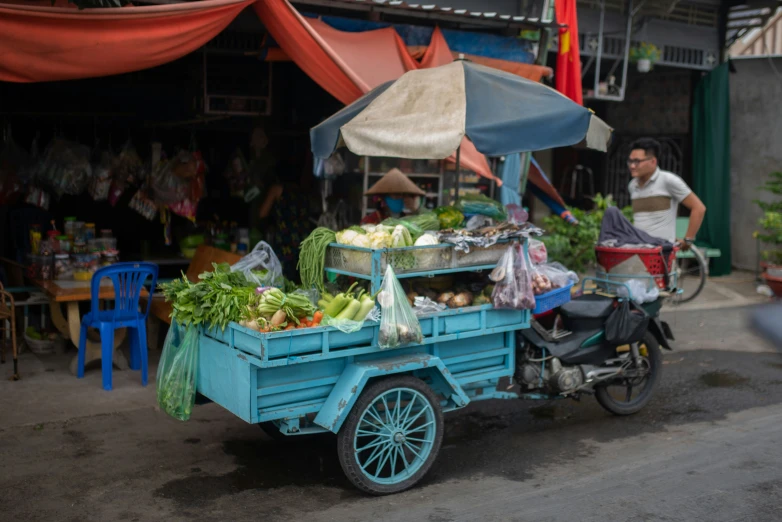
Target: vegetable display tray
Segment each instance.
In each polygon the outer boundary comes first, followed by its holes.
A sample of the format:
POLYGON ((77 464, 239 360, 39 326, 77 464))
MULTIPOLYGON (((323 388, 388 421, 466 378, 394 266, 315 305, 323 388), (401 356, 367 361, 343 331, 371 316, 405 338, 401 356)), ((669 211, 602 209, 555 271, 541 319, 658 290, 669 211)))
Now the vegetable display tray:
POLYGON ((445 243, 434 245, 400 248, 372 249, 332 243, 327 250, 323 268, 327 272, 371 280, 372 294, 378 291, 387 266, 392 266, 397 277, 401 278, 434 276, 440 274, 493 269, 508 247, 508 240, 486 248, 474 247, 467 253, 456 251, 453 244, 445 243))
MULTIPOLYGON (((268 333, 261 333, 231 322, 225 330, 214 329, 210 330, 204 329, 202 335, 233 347, 258 360, 261 367, 297 364, 314 360, 356 355, 381 350, 378 345, 379 322, 366 321, 361 329, 353 333, 345 333, 333 327, 323 326, 268 333)), ((455 339, 466 338, 530 327, 530 310, 517 310, 495 309, 488 304, 443 311, 418 317, 424 339, 422 345, 455 339)))

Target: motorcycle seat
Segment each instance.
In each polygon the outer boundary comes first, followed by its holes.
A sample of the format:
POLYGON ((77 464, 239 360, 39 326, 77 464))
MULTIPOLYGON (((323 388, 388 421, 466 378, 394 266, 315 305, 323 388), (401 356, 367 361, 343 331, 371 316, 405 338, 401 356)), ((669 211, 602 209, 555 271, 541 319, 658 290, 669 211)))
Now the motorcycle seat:
POLYGON ((568 319, 600 319, 607 318, 613 310, 614 306, 614 298, 603 296, 595 294, 585 294, 561 306, 560 313, 568 319))

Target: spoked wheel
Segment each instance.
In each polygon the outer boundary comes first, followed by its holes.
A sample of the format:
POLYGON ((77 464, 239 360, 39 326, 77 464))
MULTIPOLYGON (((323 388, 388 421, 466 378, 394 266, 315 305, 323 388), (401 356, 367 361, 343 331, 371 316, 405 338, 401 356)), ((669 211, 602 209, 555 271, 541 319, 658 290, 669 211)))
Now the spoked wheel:
POLYGON ((662 369, 662 357, 658 342, 652 333, 647 331, 641 343, 639 343, 640 361, 638 365, 632 362, 632 355, 627 353, 628 363, 625 370, 626 375, 607 382, 596 387, 595 392, 598 403, 608 411, 616 415, 631 415, 641 410, 650 400, 659 382, 662 369))
POLYGON ((382 495, 396 493, 412 487, 428 472, 440 449, 443 433, 443 415, 437 395, 422 380, 409 376, 396 376, 376 382, 364 390, 338 434, 338 452, 341 465, 348 478, 357 488, 374 495, 382 495))
POLYGON ((677 258, 677 268, 678 280, 677 284, 681 292, 677 294, 672 298, 674 303, 685 303, 693 300, 699 295, 705 285, 708 274, 708 261, 700 250, 696 246, 692 245, 690 249, 694 256, 693 258, 677 258))

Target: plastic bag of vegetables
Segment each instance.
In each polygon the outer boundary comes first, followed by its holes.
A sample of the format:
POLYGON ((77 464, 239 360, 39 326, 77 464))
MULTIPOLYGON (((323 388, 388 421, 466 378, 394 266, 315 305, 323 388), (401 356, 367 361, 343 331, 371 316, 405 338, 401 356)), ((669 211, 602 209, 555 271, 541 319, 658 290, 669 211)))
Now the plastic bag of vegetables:
POLYGON ((375 299, 362 289, 357 293, 352 292, 358 283, 354 283, 346 292, 342 292, 332 297, 330 294, 324 293, 319 304, 324 312, 323 325, 332 326, 345 333, 353 333, 361 329, 366 320, 375 307, 375 299))
POLYGON ((490 279, 496 283, 491 295, 492 304, 496 309, 515 309, 519 310, 534 309, 536 305, 530 268, 531 264, 520 244, 515 243, 510 245, 490 275, 490 279))
MULTIPOLYGON (((390 254, 389 259, 390 264, 397 270, 410 270, 416 267, 416 259, 412 251, 403 251, 390 254)), ((402 225, 397 225, 392 234, 392 242, 391 247, 395 249, 400 248, 404 248, 414 246, 412 237, 407 229, 402 225)))
POLYGON ((482 194, 464 194, 459 200, 454 207, 466 214, 478 214, 490 217, 502 221, 507 220, 507 212, 501 203, 482 194))
POLYGON ((382 310, 378 341, 379 346, 384 349, 396 348, 410 344, 419 344, 424 341, 419 321, 415 315, 404 291, 396 276, 392 267, 388 266, 377 298, 382 310))
POLYGON ((448 206, 435 208, 434 212, 438 217, 441 229, 450 229, 459 227, 464 220, 464 215, 458 209, 448 206))
POLYGON ((281 287, 284 282, 281 265, 279 260, 270 245, 264 241, 260 241, 253 249, 252 251, 232 266, 231 267, 231 272, 241 271, 249 281, 253 283, 257 286, 268 286, 281 287))
POLYGON ((174 320, 167 334, 158 369, 156 381, 157 401, 162 410, 175 419, 185 421, 189 419, 195 402, 196 388, 196 375, 198 362, 199 338, 198 328, 192 325, 185 327, 181 325, 174 320))

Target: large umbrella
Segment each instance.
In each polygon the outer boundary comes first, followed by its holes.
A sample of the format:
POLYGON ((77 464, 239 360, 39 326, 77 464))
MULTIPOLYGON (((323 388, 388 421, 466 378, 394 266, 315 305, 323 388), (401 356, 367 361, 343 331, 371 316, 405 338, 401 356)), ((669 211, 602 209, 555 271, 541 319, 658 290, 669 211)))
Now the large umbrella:
POLYGON ((468 137, 479 151, 490 157, 580 144, 606 152, 612 129, 591 112, 547 86, 501 71, 461 60, 439 67, 409 71, 396 80, 380 85, 311 130, 311 146, 315 157, 327 158, 343 143, 355 154, 416 159, 444 159, 457 152, 464 136, 468 137))

